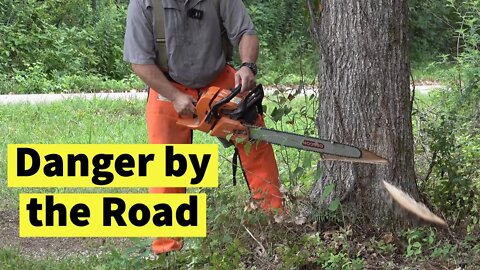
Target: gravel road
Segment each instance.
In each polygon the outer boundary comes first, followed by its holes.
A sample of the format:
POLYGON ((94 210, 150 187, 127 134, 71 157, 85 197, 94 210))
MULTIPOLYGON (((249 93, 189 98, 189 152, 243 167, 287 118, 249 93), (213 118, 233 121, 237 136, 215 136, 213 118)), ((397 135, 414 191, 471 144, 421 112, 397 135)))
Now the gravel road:
MULTIPOLYGON (((132 90, 131 92, 119 93, 92 93, 70 94, 22 94, 0 95, 0 105, 6 104, 25 103, 41 103, 65 100, 66 99, 72 98, 95 99, 93 98, 102 99, 146 99, 147 95, 146 92, 139 92, 132 90)), ((442 88, 442 85, 420 85, 415 87, 416 91, 423 93, 428 93, 432 90, 442 88)), ((269 86, 266 90, 267 94, 272 92, 276 89, 269 86)), ((307 88, 306 90, 307 94, 315 92, 314 88, 307 88)))

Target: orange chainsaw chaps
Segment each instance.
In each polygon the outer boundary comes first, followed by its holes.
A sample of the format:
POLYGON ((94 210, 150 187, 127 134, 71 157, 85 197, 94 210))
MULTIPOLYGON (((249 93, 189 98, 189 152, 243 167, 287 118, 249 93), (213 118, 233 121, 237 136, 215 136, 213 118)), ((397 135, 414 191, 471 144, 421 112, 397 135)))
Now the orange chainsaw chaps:
POLYGON ((168 252, 181 250, 183 246, 183 241, 179 238, 158 238, 154 240, 153 239, 151 246, 151 250, 156 254, 164 253, 168 252))
POLYGON ((210 135, 222 138, 226 138, 230 134, 232 134, 231 138, 228 138, 232 141, 235 142, 237 138, 241 138, 243 142, 249 139, 248 129, 239 121, 230 119, 226 117, 221 117, 220 119, 212 130, 210 135))

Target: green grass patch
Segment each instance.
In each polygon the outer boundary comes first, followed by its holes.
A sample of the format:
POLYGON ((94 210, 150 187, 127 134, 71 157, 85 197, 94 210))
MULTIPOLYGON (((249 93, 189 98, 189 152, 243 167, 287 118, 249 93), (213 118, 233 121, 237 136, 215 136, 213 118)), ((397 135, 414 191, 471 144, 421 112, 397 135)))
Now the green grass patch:
MULTIPOLYGON (((72 193, 85 192, 125 192, 125 189, 111 188, 7 188, 7 177, 6 173, 7 161, 7 144, 26 144, 31 143, 48 144, 148 144, 144 113, 145 100, 117 101, 98 99, 90 100, 72 99, 62 102, 56 102, 48 104, 20 104, 0 106, 0 113, 5 121, 0 122, 0 127, 5 131, 4 138, 0 144, 0 209, 16 209, 18 205, 18 193, 47 193, 68 192, 72 193)), ((232 178, 230 161, 233 153, 233 148, 225 149, 219 145, 220 152, 219 169, 219 180, 223 186, 232 186, 232 178)), ((194 132, 194 143, 214 144, 218 143, 216 139, 201 132, 194 132)), ((146 189, 128 189, 127 192, 146 192, 146 189)), ((237 170, 237 178, 242 180, 241 170, 237 170)), ((243 180, 238 182, 243 185, 243 180)))
POLYGON ((62 102, 56 102, 48 104, 20 104, 0 106, 0 114, 2 118, 0 127, 3 131, 3 139, 0 143, 0 209, 11 209, 17 207, 18 193, 23 192, 59 192, 78 191, 78 189, 65 189, 61 188, 49 189, 33 189, 29 188, 11 189, 6 188, 7 144, 27 144, 31 143, 46 144, 70 144, 129 143, 147 143, 145 125, 143 117, 143 107, 144 101, 115 101, 96 99, 88 101, 77 99, 72 99, 62 102))

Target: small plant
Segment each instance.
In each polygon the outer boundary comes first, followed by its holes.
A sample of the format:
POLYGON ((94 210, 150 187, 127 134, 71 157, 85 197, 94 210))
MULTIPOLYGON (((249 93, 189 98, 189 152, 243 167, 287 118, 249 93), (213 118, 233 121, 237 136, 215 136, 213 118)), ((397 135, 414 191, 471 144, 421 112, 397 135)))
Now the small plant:
POLYGON ((393 236, 390 232, 390 234, 386 234, 381 240, 378 240, 374 238, 371 238, 369 242, 369 247, 373 250, 371 251, 376 251, 383 255, 388 255, 394 253, 397 249, 396 245, 393 242, 393 236))
POLYGON ((406 251, 406 256, 407 258, 411 258, 411 257, 415 258, 422 254, 422 246, 423 232, 419 230, 414 229, 410 229, 406 231, 405 235, 407 239, 408 243, 406 251))
POLYGON ((432 252, 430 256, 433 258, 444 258, 449 258, 451 255, 456 253, 457 249, 455 246, 449 243, 440 243, 438 246, 434 247, 432 252))

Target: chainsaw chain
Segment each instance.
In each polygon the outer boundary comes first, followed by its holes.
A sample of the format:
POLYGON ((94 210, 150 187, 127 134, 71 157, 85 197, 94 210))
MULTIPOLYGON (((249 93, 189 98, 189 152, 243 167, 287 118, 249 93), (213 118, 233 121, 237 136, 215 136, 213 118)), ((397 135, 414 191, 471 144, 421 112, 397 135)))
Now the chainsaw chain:
MULTIPOLYGON (((349 147, 355 148, 359 150, 361 153, 361 149, 357 147, 350 145, 327 140, 313 137, 309 136, 303 136, 292 132, 284 131, 278 131, 267 128, 249 125, 244 125, 249 129, 254 129, 265 130, 273 132, 280 134, 283 134, 296 136, 300 136, 306 139, 319 140, 325 141, 330 143, 333 144, 343 145, 349 147)), ((340 157, 359 159, 362 157, 354 157, 345 155, 341 155, 336 153, 325 153, 314 151, 312 151, 318 153, 323 156, 324 155, 332 155, 340 157)), ((300 150, 308 151, 307 149, 295 146, 286 146, 279 143, 271 142, 267 143, 283 146, 300 150)))

